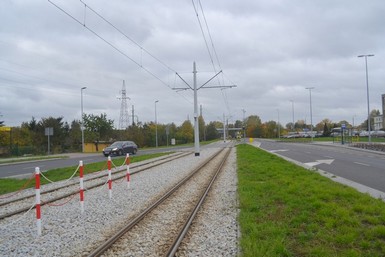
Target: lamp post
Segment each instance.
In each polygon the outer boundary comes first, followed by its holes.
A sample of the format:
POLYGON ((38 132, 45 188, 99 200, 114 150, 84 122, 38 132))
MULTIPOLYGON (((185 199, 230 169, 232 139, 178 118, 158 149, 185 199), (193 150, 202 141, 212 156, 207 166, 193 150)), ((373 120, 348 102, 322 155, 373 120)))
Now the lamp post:
POLYGON ((366 76, 367 96, 367 104, 368 122, 368 141, 370 144, 371 140, 371 135, 370 118, 370 114, 369 97, 369 93, 368 76, 368 70, 367 61, 367 57, 371 57, 375 55, 372 54, 369 54, 365 55, 360 55, 356 57, 365 57, 366 76))
POLYGON ((292 104, 292 131, 294 132, 295 123, 294 122, 294 100, 290 100, 290 101, 292 104))
POLYGON ((311 90, 315 88, 313 87, 307 87, 309 88, 305 88, 309 90, 310 98, 310 114, 311 124, 310 128, 311 134, 311 142, 313 142, 313 130, 312 115, 312 103, 311 90))
POLYGON ((82 151, 84 154, 84 126, 83 109, 83 90, 87 88, 88 87, 82 87, 81 90, 81 128, 82 144, 82 151))
POLYGON ((242 109, 243 113, 243 132, 244 144, 246 141, 246 127, 245 114, 246 110, 244 109, 242 109))
POLYGON ((277 127, 278 133, 278 137, 280 140, 280 116, 279 109, 277 109, 278 119, 277 127))
POLYGON ((158 101, 159 103, 159 100, 157 100, 154 102, 155 106, 155 122, 156 136, 156 147, 158 147, 158 140, 157 125, 157 112, 156 105, 158 101))

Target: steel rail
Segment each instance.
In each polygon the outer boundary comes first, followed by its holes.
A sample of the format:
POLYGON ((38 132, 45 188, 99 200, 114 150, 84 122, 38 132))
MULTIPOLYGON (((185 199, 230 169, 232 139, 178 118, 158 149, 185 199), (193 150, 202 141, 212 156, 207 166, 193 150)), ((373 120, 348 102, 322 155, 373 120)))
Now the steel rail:
POLYGON ((224 148, 214 154, 203 163, 196 168, 169 190, 162 196, 152 204, 144 210, 134 218, 126 225, 89 254, 88 257, 100 256, 108 249, 125 234, 141 221, 145 218, 145 216, 153 210, 163 202, 191 178, 199 171, 208 164, 216 157, 222 152, 226 149, 224 148))
MULTIPOLYGON (((160 162, 156 163, 159 159, 158 160, 149 162, 144 164, 140 164, 134 167, 135 168, 143 166, 153 163, 153 165, 130 172, 130 176, 143 171, 163 164, 183 157, 192 153, 188 152, 189 153, 179 155, 173 158, 168 158, 170 159, 165 158, 161 159, 160 162)), ((54 202, 79 193, 79 189, 73 191, 51 199, 41 202, 41 206, 54 202)), ((28 211, 32 207, 28 206, 30 207, 26 207, 1 215, 0 216, 0 220, 4 219, 8 217, 28 211)), ((52 192, 78 184, 78 182, 73 183, 43 192, 42 195, 52 192)), ((13 201, 6 202, 6 204, 11 204, 23 200, 34 197, 36 195, 32 195, 13 201)), ((87 191, 96 187, 101 186, 105 184, 105 182, 101 182, 94 185, 87 187, 87 191)), ((116 176, 112 179, 113 181, 118 180, 126 176, 126 174, 116 176)), ((104 176, 99 176, 86 180, 85 183, 102 177, 104 176)), ((123 172, 126 170, 122 169, 115 172, 123 172)), ((32 209, 36 208, 34 206, 32 209)))
POLYGON ((180 244, 184 238, 188 231, 199 210, 203 204, 216 179, 221 171, 231 151, 231 149, 227 151, 225 156, 222 160, 214 175, 211 179, 209 184, 207 185, 206 189, 201 196, 198 202, 195 206, 193 210, 180 231, 178 235, 167 252, 164 256, 172 257, 175 256, 180 244))

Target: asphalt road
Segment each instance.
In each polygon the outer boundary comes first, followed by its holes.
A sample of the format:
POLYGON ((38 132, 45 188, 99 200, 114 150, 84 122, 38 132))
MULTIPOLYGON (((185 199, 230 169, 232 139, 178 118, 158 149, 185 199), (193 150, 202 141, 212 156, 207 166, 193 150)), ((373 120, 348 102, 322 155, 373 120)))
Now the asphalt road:
POLYGON ((302 163, 307 166, 317 168, 326 171, 335 175, 355 182, 380 191, 385 192, 385 153, 379 153, 339 145, 316 143, 318 144, 307 144, 280 142, 261 140, 260 143, 261 143, 260 147, 266 150, 289 158, 302 163))
MULTIPOLYGON (((0 178, 11 177, 25 177, 35 172, 35 168, 39 167, 41 172, 56 168, 73 166, 77 166, 81 159, 85 165, 96 162, 106 161, 108 159, 101 154, 103 153, 93 154, 86 154, 78 153, 76 154, 65 154, 62 156, 68 156, 68 158, 63 158, 42 160, 30 161, 14 163, 4 164, 0 164, 0 178)), ((141 155, 169 151, 177 151, 179 150, 192 148, 190 145, 189 147, 183 146, 184 147, 156 148, 145 150, 141 150, 140 148, 136 155, 140 156, 141 155)), ((112 157, 112 162, 116 158, 120 157, 112 157)))

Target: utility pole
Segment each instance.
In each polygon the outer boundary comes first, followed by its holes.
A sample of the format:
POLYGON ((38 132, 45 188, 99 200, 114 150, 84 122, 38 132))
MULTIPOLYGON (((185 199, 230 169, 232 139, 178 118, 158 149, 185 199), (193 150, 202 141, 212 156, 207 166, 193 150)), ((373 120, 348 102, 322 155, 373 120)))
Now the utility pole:
POLYGON ((196 68, 196 64, 194 61, 193 66, 193 75, 194 93, 194 142, 195 156, 199 156, 200 155, 199 136, 199 132, 198 113, 197 94, 197 85, 196 72, 197 74, 196 68))
POLYGON ((229 88, 236 87, 236 85, 226 86, 217 86, 205 87, 206 83, 207 84, 213 79, 221 73, 223 71, 220 71, 202 85, 198 88, 197 85, 197 73, 195 61, 193 63, 193 87, 191 87, 177 72, 176 75, 189 87, 187 88, 172 88, 175 90, 185 90, 190 89, 194 90, 194 142, 195 156, 200 156, 199 135, 198 111, 197 95, 197 91, 202 88, 229 88))
POLYGON ((119 129, 126 129, 129 125, 129 117, 127 105, 127 99, 131 99, 128 97, 127 98, 126 91, 125 82, 123 79, 123 84, 121 92, 121 97, 117 99, 121 100, 120 116, 119 121, 119 129))
POLYGON ((226 142, 226 127, 225 114, 223 114, 223 141, 226 142))
POLYGON ((371 54, 367 54, 365 55, 360 55, 357 57, 364 57, 365 59, 366 75, 366 79, 367 97, 367 105, 368 121, 368 125, 367 123, 368 129, 368 142, 371 143, 371 123, 370 111, 369 100, 369 89, 368 76, 368 72, 367 57, 372 57, 375 55, 371 54))
POLYGON ((246 110, 244 109, 242 109, 243 113, 243 129, 244 143, 246 142, 246 133, 245 130, 246 132, 246 127, 245 116, 246 110))
POLYGON ((134 105, 132 105, 132 125, 134 125, 135 124, 134 119, 135 115, 134 114, 134 105))
POLYGON ((315 88, 313 87, 306 87, 308 88, 305 88, 309 90, 310 100, 310 115, 311 123, 310 127, 311 135, 311 142, 313 142, 313 128, 312 113, 312 101, 311 90, 315 88))

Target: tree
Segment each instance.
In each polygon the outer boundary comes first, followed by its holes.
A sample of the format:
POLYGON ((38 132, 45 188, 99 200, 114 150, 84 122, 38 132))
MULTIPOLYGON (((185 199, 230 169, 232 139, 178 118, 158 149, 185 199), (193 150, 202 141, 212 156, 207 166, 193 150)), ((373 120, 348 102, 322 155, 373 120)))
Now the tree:
POLYGON ((84 122, 85 132, 85 141, 88 142, 93 142, 99 140, 108 141, 112 138, 111 137, 113 130, 113 125, 114 121, 109 119, 107 119, 107 114, 103 113, 99 116, 91 114, 84 114, 83 118, 84 122))
POLYGON ((188 120, 186 120, 181 126, 176 134, 176 139, 181 143, 190 143, 194 141, 194 130, 192 125, 190 121, 188 120))
POLYGON ((64 126, 63 117, 53 118, 55 117, 49 117, 47 118, 42 118, 40 122, 37 125, 39 135, 43 138, 45 138, 41 141, 44 141, 48 143, 48 139, 46 135, 45 134, 45 129, 48 128, 53 128, 53 134, 50 138, 50 144, 51 144, 50 148, 52 152, 63 152, 66 148, 65 144, 64 144, 66 136, 67 138, 68 136, 68 127, 67 130, 64 126))
POLYGON ((324 124, 323 132, 323 136, 326 136, 324 137, 329 136, 330 136, 330 131, 326 122, 324 124))
POLYGON ((294 125, 293 122, 290 122, 285 125, 286 129, 291 131, 292 130, 294 126, 292 125, 294 125))
POLYGON ((201 114, 198 118, 199 134, 199 141, 205 141, 206 131, 205 132, 206 126, 205 128, 205 123, 204 119, 202 115, 201 114))
MULTIPOLYGON (((217 128, 219 128, 219 122, 213 121, 209 123, 206 128, 206 140, 212 140, 217 139, 219 138, 219 134, 217 128)), ((220 124, 222 124, 221 122, 220 124)))
POLYGON ((73 120, 69 129, 68 136, 66 143, 70 145, 70 149, 77 151, 81 151, 82 150, 81 131, 81 122, 78 120, 73 120))
POLYGON ((263 127, 263 134, 262 136, 266 138, 270 138, 279 137, 278 132, 279 131, 281 132, 282 131, 281 127, 279 130, 277 127, 281 125, 276 123, 278 122, 274 121, 267 121, 269 122, 265 122, 262 127, 263 127))
POLYGON ((306 124, 304 120, 298 120, 295 124, 295 126, 294 126, 297 131, 299 131, 297 130, 301 131, 306 128, 306 124))
POLYGON ((252 137, 257 138, 262 136, 262 123, 260 117, 256 115, 252 115, 247 118, 246 135, 248 137, 252 137))

